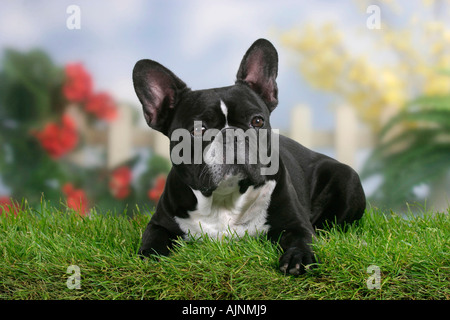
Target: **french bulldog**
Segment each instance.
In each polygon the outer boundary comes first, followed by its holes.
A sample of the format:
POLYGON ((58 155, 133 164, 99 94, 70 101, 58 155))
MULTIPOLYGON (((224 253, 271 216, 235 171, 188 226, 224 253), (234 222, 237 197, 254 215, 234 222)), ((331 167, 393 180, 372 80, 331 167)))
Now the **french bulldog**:
POLYGON ((352 168, 329 157, 311 150, 271 129, 270 116, 278 104, 278 89, 276 81, 278 70, 278 52, 268 40, 260 39, 252 44, 245 54, 239 67, 234 85, 203 90, 192 90, 171 71, 157 62, 150 60, 141 60, 136 63, 133 72, 133 82, 136 93, 142 105, 145 119, 149 126, 169 137, 172 165, 165 187, 154 213, 143 235, 142 244, 139 250, 140 256, 168 255, 177 237, 186 239, 199 234, 207 234, 212 237, 266 234, 268 238, 280 245, 283 252, 279 260, 279 269, 286 274, 299 275, 319 263, 311 247, 316 228, 323 228, 329 223, 342 225, 351 223, 361 218, 366 206, 365 195, 358 175, 352 168))

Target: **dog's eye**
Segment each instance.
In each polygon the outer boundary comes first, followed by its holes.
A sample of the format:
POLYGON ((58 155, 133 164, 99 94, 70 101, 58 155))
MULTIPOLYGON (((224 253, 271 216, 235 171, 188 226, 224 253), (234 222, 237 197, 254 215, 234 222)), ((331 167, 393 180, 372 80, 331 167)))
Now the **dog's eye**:
POLYGON ((254 117, 251 121, 251 126, 255 128, 259 128, 263 126, 264 124, 264 119, 262 117, 258 116, 254 117))
POLYGON ((198 126, 200 127, 194 127, 192 131, 191 130, 191 134, 195 137, 196 136, 203 136, 203 135, 206 130, 206 128, 202 126, 203 127, 198 126))

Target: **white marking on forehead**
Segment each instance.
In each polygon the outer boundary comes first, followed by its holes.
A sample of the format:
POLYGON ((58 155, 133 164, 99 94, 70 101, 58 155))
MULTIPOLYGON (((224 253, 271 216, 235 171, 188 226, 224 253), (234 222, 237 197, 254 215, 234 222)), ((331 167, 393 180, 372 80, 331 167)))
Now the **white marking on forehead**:
POLYGON ((228 120, 227 116, 228 112, 228 109, 224 102, 221 99, 220 102, 220 106, 223 114, 224 114, 226 122, 225 124, 225 128, 229 127, 228 126, 228 120))

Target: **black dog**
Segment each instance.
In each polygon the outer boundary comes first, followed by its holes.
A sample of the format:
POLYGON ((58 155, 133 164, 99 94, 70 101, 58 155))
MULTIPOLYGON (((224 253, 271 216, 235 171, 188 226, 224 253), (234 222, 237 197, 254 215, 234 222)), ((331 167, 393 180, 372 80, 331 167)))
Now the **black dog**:
POLYGON ((272 132, 269 119, 278 102, 278 90, 276 80, 278 68, 278 53, 270 42, 260 38, 249 48, 240 65, 235 84, 227 87, 193 91, 181 80, 167 68, 152 60, 140 60, 135 66, 133 72, 134 88, 143 107, 145 119, 150 127, 163 133, 171 139, 171 156, 173 167, 167 178, 166 186, 153 216, 144 233, 139 254, 146 256, 153 254, 168 255, 174 239, 204 232, 215 237, 227 234, 248 234, 266 233, 271 240, 279 242, 284 252, 280 259, 280 271, 296 275, 305 272, 305 266, 316 262, 311 246, 315 228, 322 228, 326 222, 341 224, 350 223, 362 217, 365 207, 365 196, 357 173, 348 166, 328 157, 310 150, 290 139, 272 132))

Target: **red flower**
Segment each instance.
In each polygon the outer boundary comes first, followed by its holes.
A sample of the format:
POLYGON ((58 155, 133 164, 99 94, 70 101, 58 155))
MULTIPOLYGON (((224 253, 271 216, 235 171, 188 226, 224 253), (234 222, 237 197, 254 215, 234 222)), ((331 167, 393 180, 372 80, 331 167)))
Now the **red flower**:
POLYGON ((132 177, 131 169, 125 166, 117 169, 113 172, 109 183, 109 187, 112 194, 115 198, 120 199, 124 199, 129 195, 130 191, 130 184, 132 177))
POLYGON ((14 216, 17 216, 17 214, 20 209, 19 205, 11 200, 9 197, 4 196, 0 197, 0 215, 4 213, 7 218, 8 214, 13 213, 14 216))
POLYGON ((70 101, 76 102, 80 102, 84 101, 91 95, 92 91, 92 81, 91 76, 87 73, 82 64, 78 63, 73 63, 65 66, 66 82, 63 88, 63 92, 66 98, 70 101))
POLYGON ((68 183, 66 183, 63 187, 62 189, 67 199, 67 205, 68 207, 73 209, 78 212, 78 214, 84 216, 87 214, 88 210, 88 202, 87 197, 85 193, 82 189, 75 189, 72 184, 68 183))
POLYGON ((100 92, 102 93, 97 93, 90 96, 87 101, 85 106, 85 110, 96 115, 100 119, 110 122, 117 118, 117 108, 113 100, 110 95, 104 92, 100 92))
POLYGON ((55 159, 59 158, 69 152, 75 148, 78 142, 78 135, 76 129, 75 122, 67 115, 62 116, 62 125, 58 125, 54 123, 48 123, 42 131, 35 134, 44 149, 48 152, 51 157, 55 159))
POLYGON ((148 196, 152 201, 157 202, 160 198, 164 190, 166 179, 167 178, 163 175, 161 175, 157 177, 155 181, 154 187, 148 191, 148 196))

